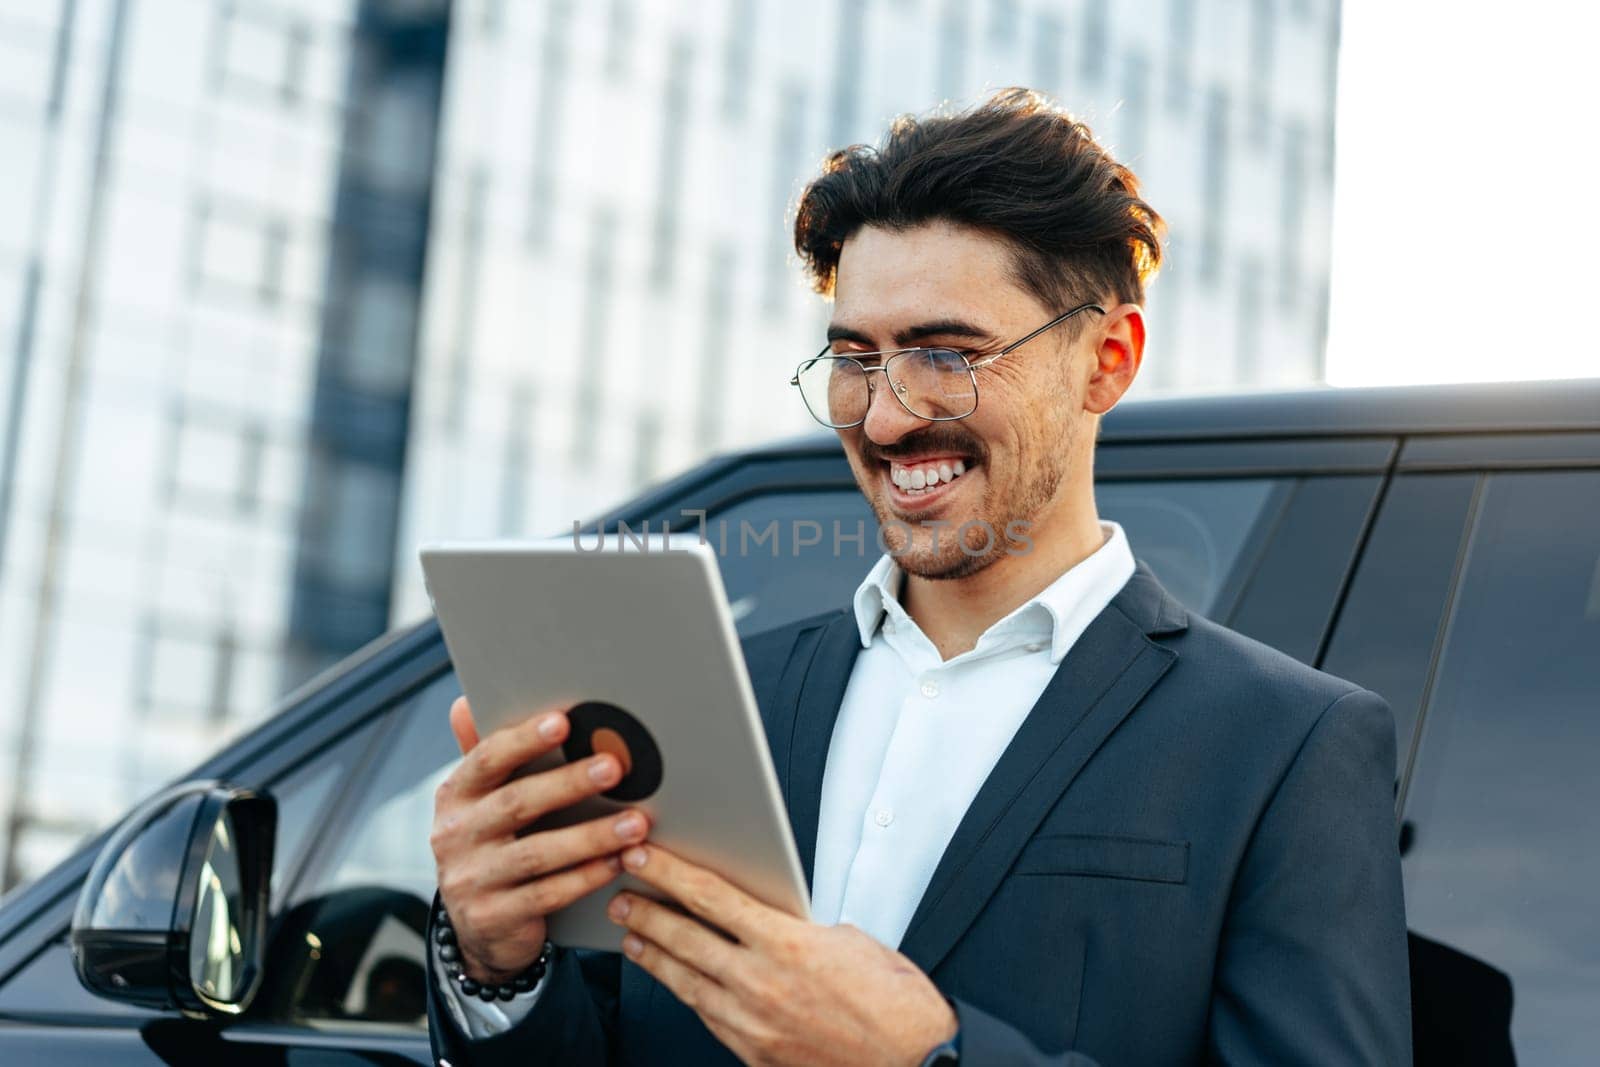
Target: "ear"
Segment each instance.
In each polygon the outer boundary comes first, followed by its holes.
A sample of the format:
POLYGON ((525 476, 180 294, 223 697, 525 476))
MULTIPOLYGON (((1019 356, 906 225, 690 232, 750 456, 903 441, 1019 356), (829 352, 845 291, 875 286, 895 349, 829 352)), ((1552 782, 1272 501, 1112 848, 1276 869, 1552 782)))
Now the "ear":
POLYGON ((1110 310, 1103 318, 1103 335, 1094 354, 1095 359, 1085 391, 1084 408, 1095 415, 1102 415, 1112 409, 1132 384, 1141 364, 1146 335, 1142 310, 1137 304, 1123 303, 1110 310))

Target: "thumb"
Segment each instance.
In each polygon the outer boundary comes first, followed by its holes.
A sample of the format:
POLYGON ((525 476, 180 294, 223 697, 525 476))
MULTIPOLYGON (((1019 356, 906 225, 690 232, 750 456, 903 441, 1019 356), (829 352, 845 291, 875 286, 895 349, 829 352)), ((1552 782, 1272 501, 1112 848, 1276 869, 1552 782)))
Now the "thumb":
POLYGON ((465 696, 460 696, 452 703, 449 713, 450 728, 463 756, 478 744, 479 736, 471 713, 469 704, 465 696))

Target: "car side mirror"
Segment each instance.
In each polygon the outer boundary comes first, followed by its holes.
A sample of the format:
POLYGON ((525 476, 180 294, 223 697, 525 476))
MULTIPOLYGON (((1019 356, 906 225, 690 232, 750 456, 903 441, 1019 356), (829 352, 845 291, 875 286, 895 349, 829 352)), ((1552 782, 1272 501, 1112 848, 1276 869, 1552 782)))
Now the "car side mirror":
POLYGON ((101 850, 82 889, 72 921, 70 940, 79 980, 96 995, 148 1007, 178 1010, 192 1017, 234 1016, 247 1009, 261 983, 277 805, 270 795, 207 781, 184 783, 160 793, 137 808, 111 836, 101 850))

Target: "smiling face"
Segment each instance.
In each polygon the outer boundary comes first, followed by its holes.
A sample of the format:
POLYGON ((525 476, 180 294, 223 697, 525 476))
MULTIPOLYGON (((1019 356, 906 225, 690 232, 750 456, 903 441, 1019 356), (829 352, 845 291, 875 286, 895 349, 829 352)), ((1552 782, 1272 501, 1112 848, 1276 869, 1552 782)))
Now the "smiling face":
MULTIPOLYGON (((1097 362, 1095 351, 1102 324, 1074 318, 977 371, 978 408, 963 420, 934 422, 918 418, 899 403, 880 374, 875 376, 873 396, 864 424, 839 431, 858 484, 884 528, 884 540, 905 572, 925 578, 961 578, 1007 557, 1007 524, 1023 522, 1029 539, 1049 538, 1051 521, 1070 506, 1073 493, 1090 493, 1089 464, 1096 415, 1084 405, 1097 362), (1070 343, 1074 322, 1083 336, 1070 343), (957 533, 968 522, 963 543, 957 533)), ((1015 281, 1008 245, 990 234, 944 222, 932 222, 901 231, 864 225, 845 241, 840 254, 830 335, 835 354, 920 346, 945 346, 973 351, 975 359, 996 352, 1059 314, 1015 281)))

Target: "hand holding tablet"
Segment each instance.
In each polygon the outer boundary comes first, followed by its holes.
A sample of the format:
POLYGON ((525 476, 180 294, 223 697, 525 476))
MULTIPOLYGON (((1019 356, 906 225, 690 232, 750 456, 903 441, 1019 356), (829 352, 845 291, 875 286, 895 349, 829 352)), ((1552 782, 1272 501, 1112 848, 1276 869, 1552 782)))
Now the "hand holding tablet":
POLYGON ((622 932, 606 918, 607 884, 659 897, 649 886, 608 866, 599 849, 610 833, 612 855, 634 842, 616 835, 616 825, 630 809, 644 818, 652 842, 717 873, 773 907, 808 918, 806 885, 712 552, 701 544, 671 550, 583 552, 565 542, 431 546, 421 552, 425 578, 461 683, 471 701, 469 718, 481 741, 442 790, 433 837, 444 899, 461 933, 458 900, 476 934, 468 954, 498 972, 538 956, 534 918, 547 919, 548 937, 560 946, 619 949, 622 932), (539 735, 536 718, 564 708, 559 740, 539 735), (616 777, 603 783, 587 778, 590 767, 615 767, 616 777), (495 936, 512 940, 510 946, 486 947, 495 936))
POLYGON ((463 696, 450 709, 451 729, 466 758, 438 789, 431 842, 440 874, 441 897, 452 918, 467 975, 482 983, 498 983, 522 972, 538 957, 547 936, 546 916, 611 883, 619 875, 618 850, 643 840, 649 829, 648 815, 635 809, 582 823, 519 836, 519 831, 531 820, 617 786, 625 776, 625 766, 614 753, 602 752, 546 771, 514 777, 517 769, 569 743, 573 736, 569 716, 556 706, 536 713, 520 724, 481 741, 468 702, 463 696))

